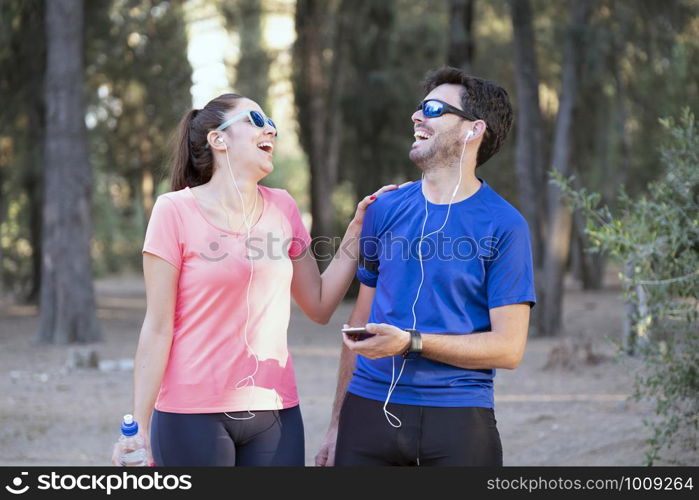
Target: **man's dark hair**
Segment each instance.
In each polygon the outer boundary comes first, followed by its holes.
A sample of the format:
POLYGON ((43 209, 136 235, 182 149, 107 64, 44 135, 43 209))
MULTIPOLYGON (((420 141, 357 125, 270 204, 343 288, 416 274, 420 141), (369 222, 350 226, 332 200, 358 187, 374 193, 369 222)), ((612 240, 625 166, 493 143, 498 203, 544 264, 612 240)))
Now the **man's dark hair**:
POLYGON ((425 95, 442 84, 454 84, 461 85, 463 89, 461 93, 461 106, 467 115, 485 121, 487 127, 477 155, 477 166, 482 165, 499 150, 512 126, 513 113, 507 92, 501 87, 495 83, 487 80, 469 75, 462 70, 454 67, 446 66, 432 71, 427 74, 423 83, 425 95))

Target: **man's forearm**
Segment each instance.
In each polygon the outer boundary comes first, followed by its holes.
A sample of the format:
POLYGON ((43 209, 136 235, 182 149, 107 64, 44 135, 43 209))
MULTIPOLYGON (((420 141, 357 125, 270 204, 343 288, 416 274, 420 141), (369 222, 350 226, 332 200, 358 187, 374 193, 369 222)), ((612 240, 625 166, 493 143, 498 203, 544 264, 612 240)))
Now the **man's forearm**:
POLYGON ((338 372, 338 380, 336 388, 335 399, 333 404, 330 425, 331 428, 337 428, 339 420, 339 413, 350 381, 355 367, 356 359, 356 354, 352 353, 347 347, 343 345, 340 360, 338 372))
POLYGON ((422 334, 423 347, 422 357, 454 366, 469 369, 490 369, 497 368, 514 369, 520 364, 522 347, 515 345, 506 335, 492 331, 462 335, 422 334))
MULTIPOLYGON (((356 364, 356 354, 350 350, 343 343, 340 359, 336 392, 332 410, 330 429, 337 428, 340 410, 350 381, 356 364)), ((371 307, 375 293, 375 289, 361 284, 356 302, 348 320, 348 325, 354 327, 365 326, 369 318, 371 307)))
POLYGON ((521 361, 526 344, 530 314, 530 306, 526 303, 508 305, 490 309, 491 331, 460 335, 428 334, 423 336, 423 356, 433 360, 467 369, 487 369, 498 368, 513 369, 517 367, 521 361))
MULTIPOLYGON (((434 333, 422 332, 422 357, 457 367, 469 369, 516 368, 521 361, 526 343, 529 322, 530 308, 529 303, 518 303, 490 309, 491 331, 465 334, 434 333)), ((376 359, 403 354, 410 345, 410 333, 393 325, 382 323, 371 323, 366 325, 367 331, 376 335, 369 339, 361 341, 345 338, 344 343, 352 352, 360 354, 370 359, 376 359)))

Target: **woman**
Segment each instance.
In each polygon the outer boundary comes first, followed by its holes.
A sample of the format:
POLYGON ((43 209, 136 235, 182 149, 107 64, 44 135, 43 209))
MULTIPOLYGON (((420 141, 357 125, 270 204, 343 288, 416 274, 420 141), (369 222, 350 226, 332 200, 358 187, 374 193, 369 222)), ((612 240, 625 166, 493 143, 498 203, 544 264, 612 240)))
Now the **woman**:
MULTIPOLYGON (((291 294, 305 314, 318 323, 327 323, 352 281, 356 267, 356 251, 339 252, 321 277, 310 247, 310 237, 303 225, 295 202, 286 191, 257 185, 273 168, 273 153, 277 129, 254 101, 235 94, 222 94, 200 110, 190 110, 180 124, 171 191, 157 198, 144 241, 143 260, 148 305, 136 353, 134 373, 134 416, 157 465, 304 465, 304 436, 293 367, 286 340, 291 294)), ((366 207, 382 192, 396 187, 388 185, 360 202, 344 237, 343 248, 356 248, 366 207)))

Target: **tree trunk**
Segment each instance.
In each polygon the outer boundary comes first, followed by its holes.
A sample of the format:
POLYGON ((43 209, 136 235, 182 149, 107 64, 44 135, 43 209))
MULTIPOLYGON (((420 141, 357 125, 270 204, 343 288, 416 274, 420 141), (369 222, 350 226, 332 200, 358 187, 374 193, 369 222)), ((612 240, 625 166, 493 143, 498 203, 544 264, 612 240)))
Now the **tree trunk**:
MULTIPOLYGON (((566 262, 568 258, 572 215, 563 205, 560 190, 553 184, 548 185, 548 228, 546 240, 544 244, 543 287, 540 291, 540 311, 538 319, 538 331, 540 335, 549 336, 560 334, 562 329, 563 283, 566 262)), ((592 0, 571 0, 571 21, 565 41, 561 91, 559 97, 559 109, 557 114, 552 153, 551 168, 563 176, 567 175, 569 168, 572 137, 573 113, 578 91, 577 85, 578 69, 580 65, 583 45, 582 37, 592 5, 592 0)))
MULTIPOLYGON (((32 263, 31 284, 26 294, 25 301, 31 304, 38 304, 41 287, 42 240, 42 215, 43 199, 42 181, 37 158, 37 162, 33 162, 32 169, 25 178, 24 186, 30 201, 30 213, 29 220, 30 228, 29 232, 32 251, 32 263)), ((41 148, 36 148, 38 157, 41 148)))
POLYGON ((544 131, 539 98, 539 77, 531 9, 529 0, 511 0, 515 73, 516 81, 517 101, 515 167, 518 183, 519 205, 530 227, 534 264, 537 269, 541 269, 543 258, 543 230, 545 223, 547 184, 544 154, 542 145, 544 131))
POLYGON ((627 179, 630 168, 633 163, 632 156, 633 142, 630 129, 627 125, 629 112, 627 108, 628 97, 624 74, 621 66, 620 57, 616 54, 622 54, 624 45, 623 35, 619 34, 614 30, 610 39, 614 56, 611 61, 612 67, 613 79, 617 97, 615 101, 616 109, 614 124, 617 129, 617 134, 621 137, 620 152, 620 157, 618 162, 614 171, 614 175, 609 184, 615 188, 622 184, 627 186, 627 179))
POLYGON ((266 113, 270 112, 267 108, 267 91, 269 87, 269 77, 270 57, 263 45, 262 23, 263 11, 262 0, 239 0, 235 2, 223 2, 222 9, 226 23, 227 29, 238 33, 240 38, 240 57, 236 69, 234 90, 239 93, 256 101, 266 113))
MULTIPOLYGON (((0 242, 0 300, 4 299, 6 292, 5 288, 4 269, 4 257, 3 246, 0 242)), ((7 204, 6 197, 0 197, 0 228, 1 228, 7 213, 7 204)), ((3 173, 3 165, 0 161, 0 188, 4 185, 5 179, 3 173)))
POLYGON ((473 29, 474 13, 475 0, 449 0, 449 40, 448 55, 447 59, 450 66, 458 67, 468 72, 472 70, 475 48, 473 29))
POLYGON ((315 239, 320 237, 328 244, 319 244, 317 239, 313 248, 322 269, 330 263, 328 258, 333 248, 330 239, 335 234, 332 195, 338 179, 341 138, 342 113, 340 104, 347 65, 345 52, 347 43, 343 34, 343 26, 352 3, 347 0, 342 0, 339 11, 335 17, 339 21, 336 26, 330 25, 332 4, 324 0, 299 0, 296 9, 296 23, 297 39, 294 45, 294 90, 299 119, 300 141, 309 161, 310 171, 311 210, 313 221, 311 234, 315 239), (332 52, 332 60, 327 62, 327 52, 332 52))
MULTIPOLYGON (((26 302, 32 304, 38 304, 41 289, 42 243, 43 175, 44 171, 44 148, 30 146, 30 155, 23 181, 24 186, 29 202, 30 243, 32 248, 32 264, 31 283, 25 298, 26 302)), ((42 144, 45 139, 45 112, 43 99, 36 99, 28 113, 29 122, 35 144, 42 144)), ((44 81, 42 69, 42 77, 39 82, 33 84, 36 89, 37 94, 43 90, 44 81)))
POLYGON ((652 328, 652 318, 649 323, 649 313, 648 298, 645 289, 642 284, 634 284, 636 262, 629 260, 625 262, 624 272, 625 278, 623 285, 626 297, 625 304, 625 315, 623 323, 623 349, 629 356, 634 356, 648 344, 650 328, 652 328))
POLYGON ((91 173, 88 160, 84 117, 85 113, 83 83, 83 0, 53 0, 46 3, 46 18, 47 62, 45 92, 47 133, 45 137, 45 182, 43 216, 42 282, 40 306, 40 324, 37 340, 47 343, 93 342, 101 339, 100 326, 96 318, 94 291, 91 273, 90 244, 90 207, 91 173))
POLYGON ((581 214, 576 210, 573 216, 573 223, 571 239, 571 258, 573 271, 575 276, 581 282, 583 290, 600 290, 604 282, 604 273, 606 266, 606 258, 604 254, 600 252, 591 252, 587 250, 592 246, 585 231, 585 222, 581 214))
POLYGON ((390 98, 390 94, 395 91, 384 62, 391 57, 391 39, 395 32, 396 7, 394 2, 378 2, 363 0, 357 0, 354 4, 350 26, 352 40, 362 38, 362 43, 353 43, 349 50, 353 77, 362 90, 360 99, 355 99, 352 103, 354 110, 347 110, 348 114, 354 112, 362 117, 362 126, 354 128, 356 153, 359 160, 351 169, 343 169, 352 173, 347 176, 354 183, 356 200, 359 200, 376 190, 387 176, 387 165, 381 161, 382 151, 386 146, 385 132, 390 123, 385 119, 386 105, 390 98))

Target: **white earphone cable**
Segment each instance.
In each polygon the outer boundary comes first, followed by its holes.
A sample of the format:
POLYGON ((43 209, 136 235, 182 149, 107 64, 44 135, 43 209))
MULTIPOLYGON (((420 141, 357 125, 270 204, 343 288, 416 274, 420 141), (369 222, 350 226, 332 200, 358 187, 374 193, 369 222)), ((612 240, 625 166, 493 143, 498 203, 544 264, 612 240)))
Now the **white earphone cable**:
MULTIPOLYGON (((422 226, 420 239, 418 243, 418 254, 420 266, 421 277, 417 292, 412 307, 412 314, 413 318, 412 329, 416 329, 417 322, 415 308, 420 295, 425 276, 424 271, 424 266, 422 258, 422 243, 424 239, 439 232, 446 226, 450 213, 451 206, 456 195, 461 185, 463 173, 462 164, 467 142, 472 133, 469 133, 464 143, 460 157, 459 166, 459 179, 449 202, 445 219, 442 225, 436 230, 424 235, 424 232, 429 214, 427 200, 425 195, 425 215, 422 226)), ((395 369, 395 355, 392 358, 392 375, 386 399, 383 406, 383 410, 388 423, 395 428, 400 428, 402 424, 401 420, 392 413, 388 411, 387 407, 391 396, 397 386, 404 369, 407 359, 403 359, 400 371, 394 383, 395 369)), ((424 183, 424 172, 422 178, 424 183)))
POLYGON ((250 292, 254 271, 254 261, 250 257, 248 253, 248 246, 251 234, 253 220, 257 204, 258 193, 256 187, 255 196, 255 201, 252 213, 248 216, 244 199, 240 191, 232 171, 227 147, 224 141, 224 146, 226 150, 226 157, 228 169, 230 175, 241 202, 243 210, 243 218, 246 228, 245 255, 250 264, 250 274, 247 286, 246 295, 246 319, 244 327, 244 341, 248 351, 252 356, 255 362, 255 368, 251 374, 238 381, 235 387, 239 389, 250 386, 253 388, 249 391, 248 412, 248 417, 234 417, 225 412, 223 413, 229 418, 235 420, 248 420, 254 418, 255 414, 251 411, 249 403, 254 391, 255 385, 254 377, 259 369, 259 358, 249 343, 247 334, 250 317, 250 292))

